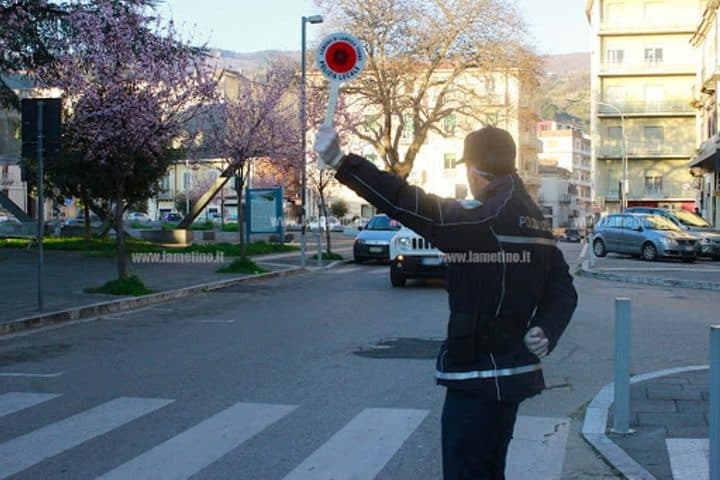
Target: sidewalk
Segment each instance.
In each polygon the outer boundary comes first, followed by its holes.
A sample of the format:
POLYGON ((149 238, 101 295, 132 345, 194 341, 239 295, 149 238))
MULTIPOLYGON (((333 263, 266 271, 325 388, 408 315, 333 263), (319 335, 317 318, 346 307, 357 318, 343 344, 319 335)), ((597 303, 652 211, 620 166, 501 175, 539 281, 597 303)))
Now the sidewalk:
MULTIPOLYGON (((709 424, 708 410, 709 398, 709 373, 707 367, 688 367, 693 370, 678 372, 658 372, 637 377, 631 387, 630 427, 635 431, 628 435, 618 435, 610 432, 613 420, 613 407, 608 408, 604 435, 612 444, 595 445, 608 462, 628 478, 636 478, 666 480, 679 479, 708 480, 708 446, 709 424), (628 457, 613 452, 613 446, 619 447, 628 457)), ((600 397, 613 390, 605 388, 595 399, 586 413, 584 432, 590 429, 595 408, 600 397)))
POLYGON ((704 258, 699 258, 693 263, 685 263, 672 259, 666 259, 650 262, 624 255, 616 254, 610 254, 602 258, 595 258, 595 265, 591 266, 589 248, 585 256, 580 259, 581 264, 578 271, 578 275, 603 280, 608 280, 636 284, 641 284, 668 287, 678 287, 715 290, 720 290, 720 262, 704 258))

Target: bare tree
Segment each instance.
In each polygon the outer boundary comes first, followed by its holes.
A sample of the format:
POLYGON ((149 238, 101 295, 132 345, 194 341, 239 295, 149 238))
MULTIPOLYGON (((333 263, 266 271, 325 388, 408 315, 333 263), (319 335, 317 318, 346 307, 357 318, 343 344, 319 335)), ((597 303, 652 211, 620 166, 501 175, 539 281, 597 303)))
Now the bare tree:
POLYGON ((484 77, 489 82, 499 73, 525 78, 537 76, 541 61, 527 46, 527 30, 516 7, 507 0, 316 0, 316 4, 341 28, 357 36, 366 48, 367 62, 363 75, 343 88, 345 93, 358 101, 357 109, 366 112, 366 122, 353 132, 361 139, 372 145, 383 160, 387 169, 406 178, 430 132, 445 136, 453 134, 448 125, 466 119, 475 123, 487 121, 483 106, 490 104, 487 88, 477 88, 467 82, 467 76, 484 77), (408 144, 401 157, 401 143, 404 135, 408 144))

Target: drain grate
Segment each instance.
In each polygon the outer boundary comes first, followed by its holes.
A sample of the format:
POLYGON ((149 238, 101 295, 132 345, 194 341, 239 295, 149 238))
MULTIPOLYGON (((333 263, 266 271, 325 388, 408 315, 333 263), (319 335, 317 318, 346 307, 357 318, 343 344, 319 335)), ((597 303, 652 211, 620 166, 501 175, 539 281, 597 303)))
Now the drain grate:
POLYGON ((443 341, 442 339, 415 338, 391 338, 379 341, 378 343, 367 348, 362 347, 354 352, 354 354, 363 357, 384 359, 435 359, 438 351, 443 341))

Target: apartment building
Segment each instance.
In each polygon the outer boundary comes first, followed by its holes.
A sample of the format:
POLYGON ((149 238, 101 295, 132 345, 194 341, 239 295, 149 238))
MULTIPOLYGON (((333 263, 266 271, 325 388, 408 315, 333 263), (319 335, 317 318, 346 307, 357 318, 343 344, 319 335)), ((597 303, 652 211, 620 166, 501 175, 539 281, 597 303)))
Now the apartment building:
POLYGON ((545 219, 553 228, 574 227, 585 227, 579 223, 579 218, 577 214, 579 201, 578 194, 578 187, 573 181, 573 175, 570 170, 556 165, 541 164, 539 166, 539 172, 541 179, 541 184, 538 199, 538 203, 545 219))
MULTIPOLYGON (((512 73, 487 73, 469 70, 458 82, 467 88, 472 88, 487 100, 486 104, 477 105, 479 120, 454 116, 447 117, 441 127, 445 134, 430 131, 416 158, 412 169, 407 178, 408 182, 436 195, 461 199, 470 198, 465 165, 456 163, 463 153, 464 138, 467 134, 486 125, 491 125, 508 130, 515 140, 517 147, 516 167, 532 197, 536 199, 540 188, 537 159, 541 146, 536 134, 535 126, 538 118, 533 109, 534 86, 520 80, 512 73)), ((350 216, 370 216, 375 209, 345 187, 339 187, 332 192, 332 197, 345 200, 350 208, 350 216)), ((349 143, 356 152, 375 162, 379 168, 386 168, 372 146, 358 139, 351 139, 349 143)), ((399 148, 400 158, 404 156, 412 140, 412 124, 407 124, 404 129, 399 148)), ((443 75, 442 70, 436 74, 443 75)))
POLYGON ((690 103, 696 72, 693 47, 689 43, 706 0, 587 0, 586 12, 593 34, 591 89, 592 101, 592 159, 595 171, 596 200, 604 211, 616 211, 622 208, 623 199, 628 206, 663 206, 693 209, 695 204, 694 182, 687 165, 695 150, 695 112, 690 103))
POLYGON ((694 104, 697 113, 696 122, 696 136, 698 148, 689 166, 696 180, 697 194, 696 204, 704 218, 716 226, 720 225, 720 157, 719 150, 720 135, 718 131, 718 103, 717 90, 720 85, 720 57, 718 51, 720 47, 720 31, 717 20, 719 1, 705 1, 706 5, 690 43, 695 48, 697 71, 694 92, 694 104))
POLYGON ((591 151, 591 143, 589 135, 576 126, 546 120, 537 123, 537 129, 538 137, 542 144, 542 151, 538 155, 540 167, 541 185, 541 198, 547 176, 543 173, 543 166, 558 167, 569 172, 569 181, 575 192, 574 208, 568 212, 565 222, 574 227, 585 227, 591 225, 593 212, 592 207, 593 195, 591 151))

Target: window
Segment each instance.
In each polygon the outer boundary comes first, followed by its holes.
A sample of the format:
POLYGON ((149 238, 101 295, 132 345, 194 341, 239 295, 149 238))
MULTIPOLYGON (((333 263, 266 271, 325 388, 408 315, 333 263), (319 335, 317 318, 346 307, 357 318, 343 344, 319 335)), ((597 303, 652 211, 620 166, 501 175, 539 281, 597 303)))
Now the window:
POLYGON ((653 176, 645 176, 645 194, 649 196, 662 196, 662 176, 657 175, 653 176))
POLYGON ((403 115, 403 124, 402 139, 406 141, 412 141, 414 134, 414 127, 413 120, 412 116, 408 115, 403 115))
POLYGON ((650 48, 645 48, 644 52, 644 56, 646 64, 654 65, 662 63, 663 59, 663 49, 659 47, 648 47, 650 48))
POLYGON ((636 218, 631 216, 625 216, 624 219, 623 223, 623 227, 627 229, 631 229, 639 225, 636 218))
POLYGON ((170 177, 169 175, 165 175, 161 180, 160 185, 161 189, 166 192, 170 190, 170 177))
POLYGON ((490 114, 486 114, 486 120, 485 125, 488 126, 496 126, 497 124, 497 114, 489 113, 490 114))
POLYGON ((183 173, 183 189, 186 190, 190 189, 192 181, 192 172, 185 170, 183 173))
POLYGON ((446 134, 454 135, 457 122, 457 118, 455 114, 450 114, 445 117, 443 121, 444 125, 444 130, 446 134))
POLYGON ((663 127, 659 126, 644 126, 644 135, 646 143, 653 143, 651 144, 662 143, 664 140, 664 131, 663 127))
POLYGON ((622 126, 611 126, 607 128, 607 138, 610 143, 620 143, 622 140, 622 126))
POLYGON ((453 153, 445 153, 444 156, 444 169, 447 170, 454 170, 456 166, 456 155, 453 153))
POLYGON ((620 228, 622 225, 622 221, 620 216, 608 216, 606 222, 605 221, 605 226, 609 228, 620 228))
MULTIPOLYGON (((624 104, 625 100, 625 87, 621 85, 612 85, 606 87, 605 94, 606 102, 615 105, 620 105, 624 104)), ((614 114, 614 108, 613 111, 614 114)))
POLYGON ((624 50, 617 48, 607 49, 607 64, 622 64, 624 60, 624 50))

